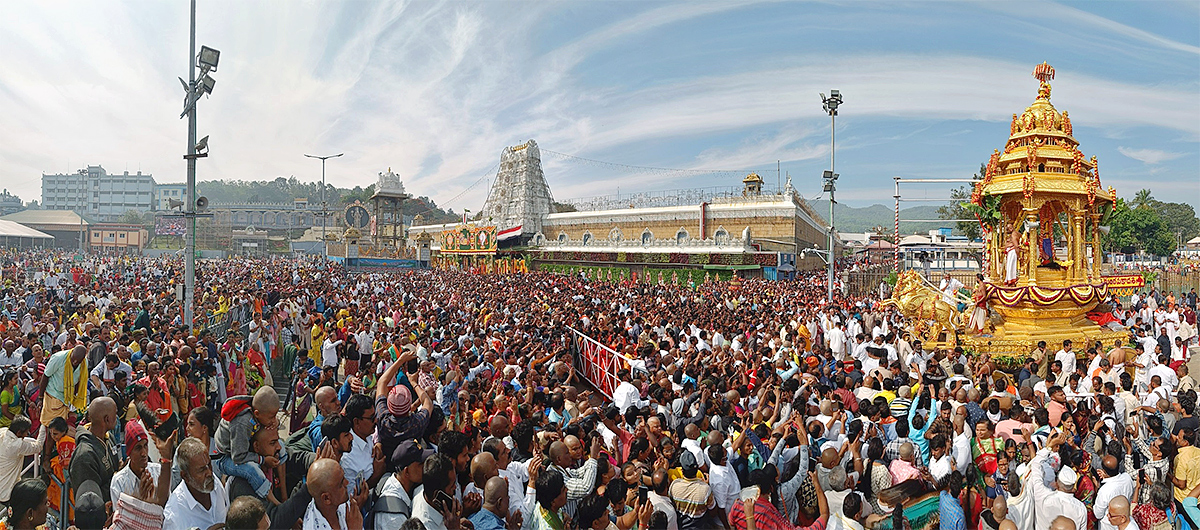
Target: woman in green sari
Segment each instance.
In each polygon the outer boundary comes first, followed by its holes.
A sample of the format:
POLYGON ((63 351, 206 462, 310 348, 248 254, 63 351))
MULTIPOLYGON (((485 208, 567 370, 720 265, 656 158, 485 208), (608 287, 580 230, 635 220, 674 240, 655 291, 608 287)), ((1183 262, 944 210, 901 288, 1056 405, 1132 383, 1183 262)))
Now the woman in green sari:
POLYGON ((878 523, 872 530, 936 530, 939 526, 939 492, 921 479, 909 479, 880 493, 878 497, 879 507, 892 515, 878 523))

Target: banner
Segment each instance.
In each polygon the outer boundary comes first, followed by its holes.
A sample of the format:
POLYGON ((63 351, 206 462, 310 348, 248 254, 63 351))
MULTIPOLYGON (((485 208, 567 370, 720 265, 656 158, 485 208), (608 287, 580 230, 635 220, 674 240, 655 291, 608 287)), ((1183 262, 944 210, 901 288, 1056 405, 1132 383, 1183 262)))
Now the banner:
POLYGON ((182 236, 186 234, 186 225, 183 217, 157 217, 155 220, 155 234, 169 236, 182 236))
POLYGON ((1102 279, 1107 286, 1110 293, 1119 296, 1130 296, 1145 287, 1145 278, 1140 274, 1126 274, 1128 275, 1102 276, 1102 279))
POLYGON ((440 236, 440 253, 488 253, 497 251, 496 226, 477 227, 472 224, 465 224, 442 232, 440 236))
POLYGON ((576 371, 598 391, 611 401, 613 392, 620 382, 616 374, 621 370, 630 368, 631 359, 594 340, 575 329, 568 326, 574 335, 573 341, 576 353, 576 371))

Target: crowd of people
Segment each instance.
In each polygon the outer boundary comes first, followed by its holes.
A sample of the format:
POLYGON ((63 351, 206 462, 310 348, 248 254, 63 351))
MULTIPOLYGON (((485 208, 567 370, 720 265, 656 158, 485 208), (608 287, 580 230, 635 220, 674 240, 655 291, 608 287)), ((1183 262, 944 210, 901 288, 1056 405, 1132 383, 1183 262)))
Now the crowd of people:
POLYGON ((1185 364, 1196 341, 1195 295, 1149 292, 1123 302, 1109 300, 1110 325, 1130 330, 1129 339, 1111 344, 1038 344, 1015 370, 960 349, 926 347, 906 333, 904 319, 873 296, 826 295, 823 274, 784 281, 747 280, 735 291, 724 281, 688 286, 596 281, 560 274, 479 275, 450 271, 371 272, 353 275, 331 262, 296 259, 229 259, 199 264, 196 325, 185 325, 175 293, 182 263, 169 258, 87 257, 81 262, 55 251, 0 252, 0 343, 0 502, 7 511, 6 528, 219 528, 559 530, 744 529, 1200 529, 1200 447, 1196 383, 1185 364), (602 344, 621 357, 613 386, 581 379, 575 354, 580 335, 602 344))

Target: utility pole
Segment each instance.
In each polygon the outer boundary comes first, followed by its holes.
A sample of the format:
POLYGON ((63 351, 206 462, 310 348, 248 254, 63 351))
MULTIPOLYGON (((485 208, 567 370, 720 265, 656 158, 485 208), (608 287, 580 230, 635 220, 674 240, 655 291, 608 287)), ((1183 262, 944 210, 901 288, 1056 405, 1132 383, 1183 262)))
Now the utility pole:
POLYGON ((322 213, 322 245, 326 249, 325 253, 327 256, 326 235, 327 216, 326 187, 326 179, 325 175, 326 161, 331 158, 341 157, 345 153, 340 153, 335 155, 319 156, 306 154, 303 156, 321 160, 322 166, 322 186, 321 191, 322 213))
POLYGON ((196 228, 195 218, 196 184, 195 170, 196 166, 195 150, 196 140, 196 101, 197 95, 195 90, 196 72, 196 0, 191 0, 190 5, 189 73, 188 92, 189 105, 187 110, 188 130, 186 164, 187 162, 186 177, 185 224, 187 231, 185 247, 184 323, 188 326, 188 333, 194 333, 195 248, 196 228))
POLYGON ((835 130, 837 110, 843 100, 839 90, 831 90, 828 99, 824 94, 820 94, 824 109, 829 115, 831 119, 831 137, 830 170, 825 172, 823 176, 825 182, 823 190, 829 192, 830 206, 827 259, 828 275, 827 282, 827 299, 831 304, 833 300, 835 263, 836 259, 835 252, 834 229, 835 185, 838 175, 835 171, 835 130))
POLYGON ((189 79, 186 83, 180 78, 186 92, 184 112, 180 117, 188 117, 188 134, 187 153, 184 157, 187 162, 186 187, 186 198, 182 212, 187 230, 187 236, 185 240, 185 260, 183 306, 184 321, 190 332, 194 332, 194 310, 196 235, 196 217, 212 215, 197 212, 206 208, 207 201, 196 196, 196 159, 207 157, 207 136, 197 143, 196 105, 201 94, 210 94, 216 82, 208 73, 216 70, 219 59, 219 51, 203 46, 198 56, 196 52, 196 0, 190 1, 189 79), (201 68, 200 79, 197 79, 197 65, 201 68))

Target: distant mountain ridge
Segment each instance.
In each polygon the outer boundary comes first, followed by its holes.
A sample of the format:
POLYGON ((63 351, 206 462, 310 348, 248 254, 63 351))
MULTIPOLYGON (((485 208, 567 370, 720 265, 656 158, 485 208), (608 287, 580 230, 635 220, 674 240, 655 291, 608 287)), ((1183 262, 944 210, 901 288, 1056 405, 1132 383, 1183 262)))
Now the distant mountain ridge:
MULTIPOLYGON (((895 224, 895 208, 879 204, 857 208, 838 203, 835 207, 835 227, 840 232, 865 232, 872 231, 877 227, 882 227, 887 234, 893 233, 895 224)), ((939 219, 938 205, 924 205, 901 209, 900 219, 939 219)), ((929 230, 944 227, 954 227, 955 223, 948 221, 913 223, 901 221, 900 234, 924 233, 929 230)), ((825 200, 806 201, 825 221, 829 210, 829 202, 825 200)))

